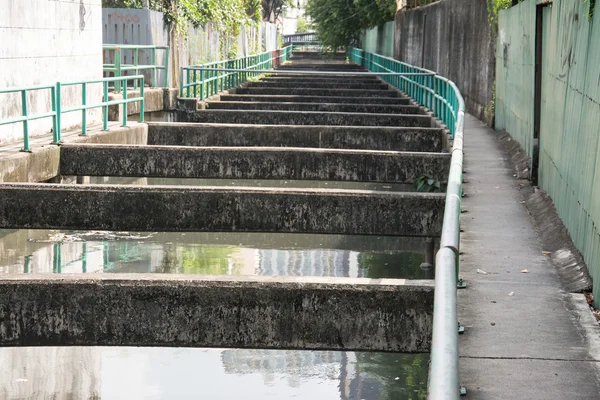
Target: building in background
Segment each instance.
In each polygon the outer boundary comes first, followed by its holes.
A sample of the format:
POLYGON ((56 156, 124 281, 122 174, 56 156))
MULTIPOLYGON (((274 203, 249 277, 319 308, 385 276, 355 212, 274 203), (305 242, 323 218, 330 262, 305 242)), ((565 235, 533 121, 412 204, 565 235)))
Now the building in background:
POLYGON ((298 30, 298 26, 302 27, 302 21, 308 21, 309 19, 305 12, 307 0, 293 0, 293 6, 286 8, 283 14, 282 21, 283 34, 304 33, 298 30))

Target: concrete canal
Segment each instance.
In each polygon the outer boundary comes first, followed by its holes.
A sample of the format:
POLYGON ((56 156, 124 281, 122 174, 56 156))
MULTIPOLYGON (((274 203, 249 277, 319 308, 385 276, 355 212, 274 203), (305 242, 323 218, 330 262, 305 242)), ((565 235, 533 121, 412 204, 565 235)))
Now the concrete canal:
POLYGON ((319 76, 318 72, 362 73, 363 68, 343 61, 320 60, 313 54, 299 53, 294 62, 279 69, 306 71, 301 75, 267 76, 204 102, 188 101, 173 123, 149 123, 147 139, 142 145, 70 144, 61 145, 55 183, 13 183, 0 187, 0 270, 5 276, 0 285, 0 313, 7 316, 0 332, 3 382, 1 398, 54 397, 94 398, 192 398, 191 393, 201 393, 209 398, 425 399, 433 307, 433 257, 441 231, 445 197, 442 193, 450 164, 447 135, 419 106, 374 76, 319 76), (417 193, 412 184, 423 176, 440 185, 438 193, 417 193))

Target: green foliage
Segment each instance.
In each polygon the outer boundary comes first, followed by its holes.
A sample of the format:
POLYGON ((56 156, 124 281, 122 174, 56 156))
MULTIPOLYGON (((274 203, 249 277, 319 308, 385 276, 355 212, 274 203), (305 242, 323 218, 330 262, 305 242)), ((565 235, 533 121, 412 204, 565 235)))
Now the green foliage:
POLYGON ((298 33, 304 33, 313 32, 314 30, 313 24, 306 19, 307 18, 301 17, 303 18, 298 19, 296 31, 298 33))
POLYGON ((592 19, 594 15, 595 7, 596 0, 586 0, 584 1, 587 2, 589 1, 590 5, 589 6, 588 16, 590 19, 590 20, 592 19))
POLYGON ((440 181, 436 180, 429 175, 426 174, 421 176, 414 181, 413 185, 417 192, 441 192, 441 185, 440 181))
POLYGON ((289 7, 293 5, 293 0, 262 0, 263 19, 269 22, 272 14, 275 20, 276 20, 286 7, 289 7))
MULTIPOLYGON (((496 31, 498 27, 498 21, 499 11, 512 7, 513 0, 487 0, 488 12, 488 18, 490 26, 496 31)), ((524 0, 519 0, 519 3, 523 1, 524 0)))
POLYGON ((353 40, 357 40, 362 30, 371 28, 383 23, 393 20, 396 8, 396 0, 308 0, 307 7, 307 12, 311 17, 322 44, 333 49, 343 48, 349 45, 353 40))
MULTIPOLYGON (((238 37, 242 25, 260 21, 261 15, 261 0, 150 0, 150 9, 164 13, 165 22, 173 27, 179 32, 184 35, 188 23, 197 28, 211 21, 219 32, 223 33, 220 45, 223 55, 230 58, 237 58, 237 49, 234 45, 230 46, 226 37, 238 37)), ((123 8, 142 8, 142 0, 103 0, 102 7, 123 8)))

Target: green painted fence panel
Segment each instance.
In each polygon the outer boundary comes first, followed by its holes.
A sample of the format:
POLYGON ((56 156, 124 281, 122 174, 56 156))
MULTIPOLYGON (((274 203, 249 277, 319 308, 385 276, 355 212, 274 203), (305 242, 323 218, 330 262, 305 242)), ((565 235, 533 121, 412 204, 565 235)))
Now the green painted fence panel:
MULTIPOLYGON (((543 8, 542 87, 539 184, 552 198, 558 213, 587 264, 594 282, 594 294, 596 306, 600 306, 600 49, 600 13, 596 13, 592 21, 588 16, 589 2, 582 0, 554 0, 553 4, 543 8)), ((533 109, 536 0, 527 0, 518 6, 500 13, 497 59, 497 127, 506 129, 531 155, 533 147, 533 109)))
POLYGON ((527 1, 500 13, 498 25, 498 41, 496 51, 496 110, 495 125, 497 130, 505 130, 510 133, 512 137, 520 143, 531 158, 533 151, 534 99, 535 55, 535 24, 536 8, 535 1, 527 1))
POLYGON ((378 54, 393 58, 394 54, 394 41, 395 21, 389 21, 389 22, 368 30, 361 37, 362 48, 367 52, 378 54))

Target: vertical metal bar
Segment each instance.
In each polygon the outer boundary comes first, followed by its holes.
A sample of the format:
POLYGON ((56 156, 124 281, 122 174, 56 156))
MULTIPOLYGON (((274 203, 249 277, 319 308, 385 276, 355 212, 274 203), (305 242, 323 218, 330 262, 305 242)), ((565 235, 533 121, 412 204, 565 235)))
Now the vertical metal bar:
POLYGON ((140 113, 139 122, 143 123, 145 120, 145 99, 144 90, 145 92, 144 83, 144 79, 143 77, 141 78, 137 78, 141 80, 140 89, 140 98, 141 96, 140 105, 140 113))
POLYGON ((83 106, 82 113, 82 135, 85 136, 87 135, 87 106, 86 108, 87 100, 87 83, 83 81, 82 86, 82 108, 83 106))
POLYGON ((127 111, 128 106, 127 99, 127 82, 128 81, 124 80, 123 85, 123 106, 122 110, 123 114, 123 125, 121 126, 127 126, 127 111))
POLYGON ((25 118, 23 123, 24 146, 22 150, 27 152, 30 151, 29 136, 29 130, 28 109, 27 92, 25 89, 21 91, 22 114, 25 118))
POLYGON ((58 144, 60 141, 60 136, 58 130, 58 121, 56 100, 56 86, 51 87, 51 97, 53 117, 53 144, 58 144))
MULTIPOLYGON (((186 69, 186 78, 188 83, 187 86, 187 95, 186 97, 190 98, 190 92, 191 88, 190 87, 191 83, 190 78, 191 73, 190 69, 186 69)), ((194 84, 195 86, 195 83, 194 84)))
POLYGON ((164 88, 169 88, 169 59, 170 47, 168 47, 164 50, 166 50, 165 55, 165 73, 164 88))
MULTIPOLYGON (((119 46, 115 51, 115 77, 120 77, 122 76, 121 65, 121 50, 119 46)), ((120 92, 121 88, 121 86, 120 88, 121 82, 118 80, 115 81, 114 91, 116 92, 120 92)))
POLYGON ((56 99, 56 117, 57 115, 56 124, 56 137, 59 143, 61 141, 62 119, 62 105, 61 90, 62 86, 60 82, 56 82, 56 94, 55 92, 56 99))
POLYGON ((181 67, 180 70, 179 89, 179 95, 182 99, 184 95, 184 67, 181 67))
MULTIPOLYGON (((139 71, 137 67, 139 63, 139 50, 137 47, 133 49, 133 61, 135 69, 135 75, 139 75, 139 71)), ((134 89, 137 89, 137 80, 134 80, 134 89)))
POLYGON ((200 72, 200 99, 201 101, 204 100, 205 96, 205 92, 204 73, 204 69, 205 68, 201 67, 200 72))
POLYGON ((108 101, 108 81, 104 81, 103 84, 103 95, 104 99, 103 100, 104 104, 103 109, 103 130, 106 131, 108 130, 108 117, 109 107, 107 103, 108 101))
POLYGON ((194 86, 193 90, 194 98, 197 98, 197 71, 195 68, 193 71, 193 76, 194 86))
POLYGON ((154 67, 152 71, 152 83, 151 87, 156 87, 157 79, 157 71, 156 67, 157 63, 156 52, 156 47, 153 47, 152 50, 152 64, 154 67))

